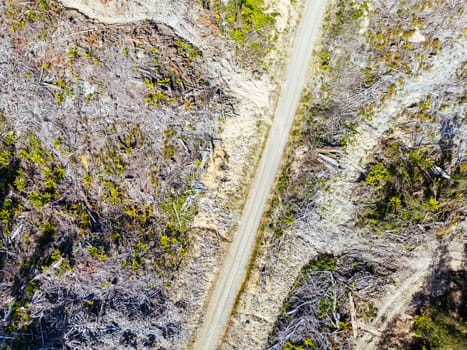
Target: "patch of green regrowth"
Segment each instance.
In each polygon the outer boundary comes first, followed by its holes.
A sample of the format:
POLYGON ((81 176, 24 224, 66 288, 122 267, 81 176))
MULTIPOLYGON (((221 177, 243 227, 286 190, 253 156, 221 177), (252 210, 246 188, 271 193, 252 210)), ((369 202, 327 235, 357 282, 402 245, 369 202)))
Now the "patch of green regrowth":
POLYGON ((63 93, 64 92, 59 91, 55 91, 54 90, 53 95, 55 99, 55 103, 56 101, 57 105, 62 105, 65 101, 65 97, 63 93))
POLYGON ((196 205, 193 201, 194 191, 190 190, 187 190, 182 193, 170 197, 160 206, 164 209, 168 219, 167 224, 168 228, 174 231, 182 233, 187 231, 191 223, 191 221, 197 209, 196 205))
POLYGON ((326 294, 319 299, 319 305, 317 313, 317 317, 319 320, 323 320, 326 316, 331 315, 336 312, 336 306, 337 306, 335 302, 336 297, 332 291, 328 291, 326 294))
POLYGON ((340 341, 350 340, 352 336, 349 309, 349 293, 353 293, 357 311, 360 312, 359 293, 364 285, 359 285, 358 281, 364 276, 375 276, 379 274, 372 272, 371 263, 365 262, 357 258, 349 256, 336 257, 328 254, 321 254, 312 259, 307 265, 303 267, 283 305, 282 311, 277 321, 275 329, 270 338, 270 347, 280 345, 284 338, 288 340, 290 349, 318 349, 330 348, 329 335, 333 334, 340 341), (293 331, 291 325, 303 324, 298 331, 293 331))
POLYGON ((12 157, 11 151, 7 149, 4 149, 0 151, 0 166, 2 166, 4 167, 9 165, 11 161, 11 155, 12 157))
POLYGON ((28 325, 30 320, 30 314, 28 310, 30 304, 30 300, 25 298, 22 298, 14 300, 11 306, 10 318, 8 326, 6 327, 6 331, 10 333, 15 332, 24 327, 28 325))
POLYGON ((49 203, 52 198, 52 194, 51 194, 47 192, 41 193, 37 191, 31 191, 28 196, 29 201, 30 201, 37 210, 41 209, 45 204, 49 203))
POLYGON ((145 261, 148 254, 149 249, 149 245, 145 243, 141 242, 137 242, 135 246, 133 247, 132 252, 131 260, 128 264, 133 270, 137 270, 144 267, 145 261))
POLYGON ((76 44, 75 44, 67 51, 67 55, 70 59, 74 59, 77 58, 78 53, 78 49, 76 44))
POLYGON ((376 161, 370 165, 365 178, 365 186, 370 187, 372 195, 370 199, 372 203, 364 212, 362 216, 362 223, 369 224, 377 230, 399 230, 414 224, 423 224, 457 217, 459 195, 463 197, 466 192, 461 187, 463 175, 458 180, 459 170, 454 171, 451 178, 443 177, 436 169, 436 163, 441 165, 447 162, 445 158, 450 156, 430 147, 422 147, 410 149, 395 141, 390 141, 385 144, 381 153, 376 161))
POLYGON ((83 57, 90 59, 94 64, 98 64, 100 63, 99 59, 91 50, 83 49, 82 53, 83 57))
POLYGON ((95 259, 102 261, 108 258, 108 256, 105 250, 105 247, 103 246, 97 246, 89 245, 87 249, 88 253, 95 259))
POLYGON ((309 337, 299 342, 295 342, 287 341, 284 345, 283 350, 312 350, 316 349, 316 347, 315 342, 314 342, 312 337, 309 337))
POLYGON ((12 198, 5 198, 2 203, 0 207, 0 228, 4 235, 11 233, 12 226, 16 218, 21 210, 20 202, 16 199, 12 198))
POLYGON ((19 162, 17 158, 17 154, 15 145, 13 140, 7 137, 0 139, 0 202, 9 190, 9 188, 14 182, 19 170, 19 162))
MULTIPOLYGON (((313 173, 318 167, 308 167, 308 159, 304 159, 311 154, 309 153, 299 160, 301 171, 292 171, 292 167, 297 166, 296 160, 293 154, 288 154, 277 180, 273 194, 268 204, 268 208, 263 221, 261 230, 266 230, 274 234, 276 238, 281 237, 287 229, 293 225, 303 209, 315 194, 320 182, 320 178, 313 173)), ((292 150, 301 147, 306 147, 307 142, 303 131, 306 121, 301 112, 295 121, 291 133, 291 140, 287 150, 292 150)))
POLYGON ((163 159, 166 160, 171 158, 175 156, 176 148, 175 149, 176 144, 176 140, 177 132, 173 127, 170 127, 164 131, 164 137, 163 141, 162 150, 163 159))
POLYGON ((40 230, 41 234, 45 237, 43 239, 48 241, 53 238, 53 237, 57 230, 55 226, 47 220, 47 221, 44 222, 41 227, 40 230))
POLYGON ((466 322, 461 319, 451 316, 440 310, 438 311, 433 310, 414 316, 414 334, 418 341, 422 343, 423 349, 452 349, 457 348, 459 349, 466 344, 467 338, 467 327, 466 322))
POLYGON ((424 294, 418 297, 417 301, 422 303, 418 307, 413 319, 412 333, 414 336, 406 348, 415 349, 440 349, 444 350, 453 349, 464 349, 467 342, 467 329, 465 301, 462 294, 465 289, 466 274, 465 270, 451 270, 447 265, 445 260, 440 260, 439 264, 433 268, 433 273, 431 279, 424 289, 424 294))
POLYGON ((160 236, 159 241, 163 250, 170 255, 175 255, 172 257, 168 256, 169 259, 183 257, 186 253, 186 247, 188 240, 188 232, 197 209, 195 194, 192 190, 187 190, 183 192, 169 197, 165 202, 161 203, 161 207, 164 211, 166 229, 164 233, 160 236))
POLYGON ((145 98, 145 102, 149 105, 153 107, 157 107, 160 103, 169 103, 170 101, 169 96, 163 92, 159 89, 157 84, 150 79, 148 78, 144 78, 144 82, 147 88, 147 92, 145 98))
POLYGON ((283 350, 305 350, 305 348, 303 346, 290 341, 287 341, 284 345, 283 350))
POLYGON ((345 131, 345 132, 341 137, 340 141, 340 145, 343 146, 347 145, 349 141, 351 141, 357 134, 357 123, 345 123, 343 127, 345 131))
POLYGON ((189 42, 182 39, 179 39, 175 41, 175 43, 178 49, 179 54, 187 56, 190 60, 194 60, 200 56, 201 55, 201 51, 196 48, 189 42))
POLYGON ((224 6, 220 4, 217 5, 217 12, 223 21, 223 29, 230 37, 234 41, 238 47, 245 51, 245 58, 252 54, 256 58, 265 56, 274 38, 270 33, 274 25, 275 21, 276 13, 266 13, 264 0, 231 0, 224 6))
POLYGON ((54 275, 58 277, 67 271, 71 271, 73 267, 72 266, 68 257, 59 249, 54 249, 49 256, 45 260, 42 265, 42 270, 45 271, 49 270, 52 265, 54 268, 54 275))
POLYGON ((53 191, 58 189, 58 183, 62 181, 64 178, 65 173, 65 169, 60 165, 57 165, 52 168, 51 168, 47 166, 44 167, 44 175, 45 179, 44 183, 45 187, 48 191, 53 191))
POLYGON ((308 272, 323 271, 336 271, 337 267, 337 258, 330 255, 320 255, 306 266, 302 269, 304 275, 308 272))
POLYGON ((41 144, 39 139, 33 132, 29 132, 27 138, 28 136, 28 142, 25 148, 20 150, 20 158, 30 161, 35 164, 44 166, 44 165, 52 160, 52 156, 41 144))
POLYGON ((85 204, 82 202, 78 202, 76 203, 71 203, 70 202, 69 207, 66 208, 71 215, 75 218, 75 222, 78 227, 81 234, 84 234, 88 232, 90 227, 90 219, 91 221, 90 215, 87 209, 85 204))
POLYGON ((284 197, 290 186, 290 178, 289 167, 286 166, 282 171, 281 175, 280 175, 276 185, 276 189, 269 204, 269 208, 266 217, 268 218, 267 223, 267 228, 273 232, 275 236, 279 237, 282 236, 285 229, 294 223, 295 219, 293 213, 283 206, 284 197))
MULTIPOLYGON (((98 150, 94 155, 94 161, 102 166, 101 174, 105 174, 107 177, 113 175, 121 175, 127 170, 128 164, 133 160, 132 155, 136 149, 140 148, 143 145, 145 138, 138 125, 130 127, 128 131, 118 133, 114 128, 111 132, 117 134, 116 138, 109 138, 101 149, 98 150)), ((93 176, 88 172, 85 176, 85 184, 88 188, 91 182, 93 176)))
MULTIPOLYGON (((73 96, 73 91, 70 87, 71 85, 70 81, 65 80, 63 77, 59 77, 55 82, 55 85, 60 89, 53 92, 53 95, 57 104, 57 105, 61 105, 65 102, 67 97, 73 96)), ((68 52, 69 56, 72 53, 68 52)))
POLYGON ((58 192, 59 184, 65 179, 65 168, 54 158, 53 154, 43 147, 39 139, 34 133, 30 132, 26 137, 27 140, 19 152, 19 164, 12 184, 14 189, 20 192, 26 193, 29 200, 36 209, 40 209, 54 198, 58 197, 58 192))
POLYGON ((440 42, 438 38, 434 37, 432 33, 425 33, 425 38, 422 42, 418 43, 411 42, 411 38, 416 34, 417 30, 424 29, 426 17, 430 16, 427 10, 432 6, 417 6, 420 4, 412 3, 410 7, 406 2, 399 2, 398 16, 394 16, 391 21, 382 20, 379 13, 373 13, 374 19, 371 23, 366 32, 367 42, 373 49, 371 60, 374 62, 373 66, 379 65, 379 74, 397 73, 399 75, 416 75, 431 68, 430 58, 433 53, 438 53, 440 49, 440 42))
POLYGON ((104 162, 104 167, 106 172, 110 174, 119 174, 123 173, 125 169, 125 165, 123 161, 123 157, 121 153, 120 152, 116 150, 111 150, 113 151, 109 152, 109 156, 108 160, 104 162))
POLYGON ((328 12, 324 19, 323 23, 323 31, 327 33, 331 36, 336 36, 342 34, 347 27, 348 27, 349 23, 355 22, 359 20, 369 13, 369 1, 339 0, 333 5, 333 10, 328 12))
POLYGON ((123 204, 122 203, 122 201, 124 193, 120 187, 118 185, 111 181, 103 181, 104 189, 104 193, 102 197, 102 199, 108 201, 113 205, 123 204))
POLYGON ((143 146, 145 139, 145 137, 140 128, 138 125, 132 127, 129 131, 118 136, 118 139, 121 144, 124 148, 125 153, 129 153, 127 154, 133 153, 134 150, 138 148, 143 146))
POLYGON ((358 306, 356 312, 357 316, 362 318, 370 322, 376 318, 378 312, 378 308, 372 303, 370 302, 366 302, 359 305, 358 306))
POLYGON ((60 11, 55 2, 46 0, 31 1, 23 2, 7 0, 6 3, 5 13, 8 21, 10 32, 16 32, 21 30, 29 23, 45 23, 49 22, 51 12, 56 12, 60 11))
POLYGON ((327 51, 321 51, 319 54, 320 63, 321 69, 325 71, 329 69, 330 60, 331 56, 331 52, 327 51))

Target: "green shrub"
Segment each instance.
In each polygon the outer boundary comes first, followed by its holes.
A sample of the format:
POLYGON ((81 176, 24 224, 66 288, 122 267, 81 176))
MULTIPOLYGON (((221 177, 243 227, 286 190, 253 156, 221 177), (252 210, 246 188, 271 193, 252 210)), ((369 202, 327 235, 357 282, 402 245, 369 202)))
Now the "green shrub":
POLYGON ((465 190, 454 194, 454 188, 461 189, 458 181, 453 181, 437 174, 433 167, 437 161, 444 159, 449 156, 433 148, 423 147, 409 149, 397 142, 389 142, 384 145, 381 153, 376 161, 369 166, 365 181, 365 185, 372 189, 366 195, 372 203, 363 214, 363 222, 379 229, 400 229, 411 224, 420 224, 437 220, 443 217, 454 215, 457 209, 458 194, 462 194, 465 190))
POLYGON ((318 257, 313 261, 308 264, 304 269, 304 271, 336 271, 337 268, 336 259, 335 257, 327 255, 321 255, 318 257))
POLYGON ((230 0, 226 6, 218 6, 218 10, 227 24, 223 27, 225 31, 236 44, 240 48, 249 52, 244 58, 251 54, 255 57, 261 57, 266 53, 271 42, 272 38, 269 38, 269 32, 274 26, 276 13, 269 14, 265 12, 265 5, 264 0, 230 0))

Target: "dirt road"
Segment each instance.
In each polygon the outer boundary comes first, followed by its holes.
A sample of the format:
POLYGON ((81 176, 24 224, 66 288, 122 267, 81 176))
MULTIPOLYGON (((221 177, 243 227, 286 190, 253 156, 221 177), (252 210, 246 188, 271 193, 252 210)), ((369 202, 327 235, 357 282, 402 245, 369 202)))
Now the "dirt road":
POLYGON ((231 313, 234 302, 246 273, 248 263, 254 248, 257 230, 286 145, 310 63, 312 49, 319 35, 319 31, 326 4, 325 0, 307 0, 297 32, 293 49, 289 60, 286 78, 282 88, 275 115, 263 153, 245 207, 239 229, 232 243, 229 254, 223 265, 210 301, 203 325, 194 346, 195 349, 211 350, 216 348, 220 341, 231 313))

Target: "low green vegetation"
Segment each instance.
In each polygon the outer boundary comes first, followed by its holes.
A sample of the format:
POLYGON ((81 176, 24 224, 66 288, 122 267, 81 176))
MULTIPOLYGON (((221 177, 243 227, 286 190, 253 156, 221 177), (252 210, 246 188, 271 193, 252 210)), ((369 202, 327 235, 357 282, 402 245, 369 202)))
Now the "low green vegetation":
MULTIPOLYGON (((169 97, 163 92, 157 88, 156 83, 152 81, 148 78, 144 78, 144 82, 147 88, 147 94, 145 98, 146 103, 147 103, 153 107, 157 107, 161 102, 167 102, 169 97)), ((162 82, 156 82, 159 83, 165 83, 165 81, 160 81, 162 82)))
POLYGON ((275 21, 276 13, 268 13, 265 7, 264 0, 231 0, 224 6, 219 2, 216 6, 216 12, 222 28, 230 37, 237 46, 238 53, 244 61, 248 61, 254 58, 260 58, 264 56, 274 41, 274 37, 272 32, 275 21))
POLYGON ((466 349, 467 339, 467 311, 463 294, 467 276, 465 270, 452 270, 449 261, 441 259, 433 264, 430 275, 424 286, 418 293, 414 294, 410 304, 416 309, 412 318, 407 321, 405 327, 397 327, 397 320, 386 329, 379 344, 379 348, 417 349, 426 350, 430 349, 443 350, 457 349, 461 350, 466 349))
MULTIPOLYGON (((135 73, 139 73, 144 84, 144 100, 149 107, 154 108, 166 106, 184 107, 185 111, 195 109, 203 106, 205 96, 198 95, 198 93, 190 93, 189 98, 185 93, 188 86, 196 86, 196 90, 202 90, 209 86, 209 82, 204 80, 197 70, 202 62, 202 52, 191 43, 179 37, 172 37, 169 42, 163 44, 176 49, 177 54, 169 58, 163 53, 159 47, 138 43, 137 49, 146 53, 148 60, 143 67, 137 66, 133 68, 135 73)), ((122 54, 130 60, 130 49, 126 48, 122 48, 122 54)))
POLYGON ((309 350, 316 349, 313 339, 309 338, 308 338, 302 341, 301 344, 302 345, 295 344, 289 341, 286 342, 283 348, 285 350, 309 350))
POLYGON ((418 303, 418 307, 413 319, 412 337, 410 344, 407 348, 448 350, 449 349, 465 349, 467 342, 467 310, 465 304, 465 298, 462 294, 465 289, 465 285, 467 276, 465 270, 453 271, 445 261, 441 260, 434 267, 432 275, 423 292, 415 298, 415 303, 418 303))
MULTIPOLYGON (((292 172, 290 168, 290 160, 283 168, 281 173, 278 179, 265 216, 267 219, 263 226, 268 231, 273 234, 275 238, 280 239, 287 228, 289 228, 303 212, 303 207, 311 200, 320 184, 319 177, 315 175, 319 171, 320 166, 316 164, 305 164, 301 170, 292 172)), ((297 142, 294 139, 292 143, 297 142)))
POLYGON ((444 222, 455 221, 460 217, 462 208, 461 203, 466 194, 465 177, 460 168, 452 169, 450 177, 439 165, 450 163, 449 154, 432 147, 409 148, 396 141, 389 141, 383 144, 375 162, 369 166, 364 185, 371 189, 370 202, 362 217, 362 224, 369 224, 377 230, 394 230, 399 231, 411 228, 415 225, 428 225, 440 221, 444 222))
POLYGON ((201 56, 201 51, 196 48, 190 43, 182 39, 176 39, 175 43, 178 49, 179 54, 183 56, 186 56, 192 61, 201 56))
MULTIPOLYGON (((99 196, 85 198, 85 193, 69 192, 72 182, 65 165, 58 158, 56 152, 67 152, 63 142, 54 142, 54 151, 49 150, 41 141, 38 135, 31 131, 19 137, 8 134, 8 124, 2 120, 5 132, 0 141, 0 152, 2 159, 0 166, 0 219, 1 247, 12 252, 13 260, 6 255, 1 257, 1 262, 11 273, 15 273, 15 297, 8 309, 11 314, 7 329, 9 333, 36 331, 31 329, 33 322, 31 307, 35 292, 41 285, 40 273, 50 273, 58 280, 75 268, 76 255, 95 264, 117 264, 132 273, 142 273, 148 270, 155 271, 164 276, 177 269, 186 252, 191 221, 196 213, 197 192, 187 189, 160 193, 161 203, 144 205, 134 200, 121 180, 122 173, 126 171, 126 161, 131 160, 144 144, 144 133, 136 126, 104 144, 103 151, 94 155, 104 159, 99 177, 89 177, 89 188, 102 185, 99 196), (157 216, 154 210, 154 204, 158 207, 157 216), (102 232, 114 232, 109 235, 102 232)), ((80 178, 75 178, 75 186, 89 195, 84 184, 80 185, 80 178)), ((18 345, 23 342, 18 338, 18 345)))
POLYGON ((11 0, 6 0, 6 15, 9 21, 10 31, 15 32, 21 30, 25 26, 27 22, 36 22, 47 21, 47 11, 55 7, 51 1, 43 0, 34 1, 22 2, 11 0))
POLYGON ((306 275, 306 273, 310 272, 323 271, 336 271, 337 267, 337 261, 336 257, 328 255, 321 255, 312 261, 304 268, 302 273, 306 275))
POLYGON ((446 350, 451 349, 463 349, 467 341, 467 323, 461 318, 453 317, 443 310, 430 309, 423 314, 414 316, 414 328, 415 342, 422 345, 421 349, 442 349, 446 350))
MULTIPOLYGON (((1 77, 8 92, 1 96, 10 101, 2 105, 0 113, 0 223, 0 277, 4 294, 9 296, 8 302, 0 303, 0 311, 4 316, 4 335, 0 347, 16 349, 72 346, 100 348, 112 337, 112 344, 129 334, 113 325, 114 333, 108 333, 105 327, 128 320, 138 325, 138 347, 157 343, 153 334, 150 342, 142 339, 149 331, 168 339, 182 327, 165 311, 174 304, 164 295, 189 250, 191 225, 202 189, 197 182, 212 139, 215 135, 217 115, 224 113, 224 100, 230 99, 223 91, 225 85, 208 77, 201 51, 194 45, 175 35, 169 27, 147 21, 125 25, 107 25, 93 22, 71 9, 65 9, 56 1, 21 1, 8 0, 0 14, 5 30, 1 45, 10 59, 2 67, 1 77), (170 330, 150 329, 155 321, 170 330), (80 323, 79 332, 70 331, 80 323)), ((184 300, 179 309, 183 313, 186 308, 184 300)), ((121 345, 131 345, 123 338, 121 345)))
POLYGON ((313 259, 303 268, 283 306, 283 310, 269 339, 269 347, 281 349, 301 349, 305 350, 314 349, 346 348, 352 336, 352 310, 349 305, 352 301, 355 317, 362 319, 370 319, 375 316, 377 310, 372 304, 367 302, 368 298, 367 280, 384 278, 391 268, 390 264, 384 267, 380 266, 377 261, 364 261, 358 252, 352 252, 346 255, 338 256, 323 254, 313 259))

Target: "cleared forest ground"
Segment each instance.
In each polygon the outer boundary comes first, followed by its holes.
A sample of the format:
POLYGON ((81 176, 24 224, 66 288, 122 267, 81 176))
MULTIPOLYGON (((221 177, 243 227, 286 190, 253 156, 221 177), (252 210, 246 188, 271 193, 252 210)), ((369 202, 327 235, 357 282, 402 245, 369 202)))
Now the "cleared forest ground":
MULTIPOLYGON (((316 75, 303 99, 303 111, 290 146, 290 158, 283 171, 264 222, 263 236, 259 242, 249 282, 239 300, 227 341, 234 348, 240 344, 247 349, 252 340, 273 349, 382 348, 406 346, 411 342, 430 342, 420 334, 420 317, 433 311, 416 296, 423 290, 427 299, 434 303, 435 296, 446 291, 427 288, 431 271, 452 268, 440 262, 452 259, 444 253, 451 240, 456 240, 456 255, 464 255, 463 233, 465 229, 465 68, 466 42, 462 20, 465 16, 465 6, 459 2, 439 2, 435 4, 412 2, 401 4, 397 2, 337 1, 330 8, 320 51, 316 52, 314 64, 316 75)), ((462 297, 450 317, 462 311, 462 297)), ((463 336, 454 341, 462 342, 463 336)))
POLYGON ((267 128, 269 101, 276 84, 266 73, 266 62, 253 71, 244 68, 249 60, 260 61, 272 44, 273 18, 260 2, 254 17, 244 13, 236 6, 225 6, 220 3, 166 2, 163 8, 152 2, 86 2, 87 9, 79 7, 80 2, 34 1, 1 1, 1 94, 0 186, 1 228, 1 347, 123 348, 136 347, 181 349, 187 346, 199 325, 206 299, 219 264, 227 248, 229 236, 237 222, 248 183, 267 128), (108 25, 95 20, 101 9, 110 19, 99 18, 108 25), (238 13, 238 20, 232 24, 231 15, 238 13))
POLYGON ((186 305, 170 298, 169 284, 187 253, 189 242, 189 232, 199 199, 206 190, 198 180, 210 156, 212 140, 217 135, 220 114, 232 112, 228 102, 234 99, 225 92, 225 84, 203 67, 204 61, 200 50, 164 25, 148 21, 127 25, 102 25, 54 2, 39 1, 26 2, 2 1, 1 6, 1 115, 1 248, 1 311, 2 347, 24 348, 57 347, 85 348, 126 347, 138 344, 169 346, 182 343, 183 324, 188 316, 186 305))
MULTIPOLYGON (((188 347, 200 325, 210 291, 241 214, 242 206, 270 122, 271 108, 281 77, 282 51, 293 35, 295 2, 231 1, 157 1, 166 7, 145 9, 144 2, 96 1, 116 11, 134 13, 109 26, 91 19, 93 12, 77 11, 53 1, 7 1, 0 2, 0 348, 156 348, 179 349, 188 347), (267 57, 257 58, 272 44, 280 48, 267 57), (155 18, 141 21, 142 12, 151 13, 155 18), (273 31, 279 22, 283 32, 273 31)), ((273 194, 247 286, 239 300, 224 346, 235 348, 402 348, 407 346, 460 348, 465 342, 465 248, 466 143, 466 9, 463 1, 338 1, 333 2, 323 29, 324 36, 311 68, 316 78, 308 86, 290 144, 289 157, 273 194)))

